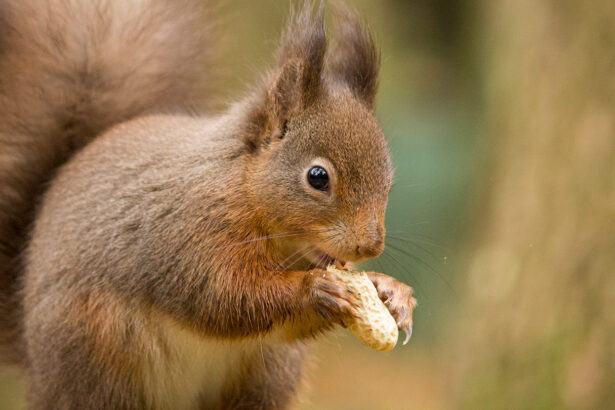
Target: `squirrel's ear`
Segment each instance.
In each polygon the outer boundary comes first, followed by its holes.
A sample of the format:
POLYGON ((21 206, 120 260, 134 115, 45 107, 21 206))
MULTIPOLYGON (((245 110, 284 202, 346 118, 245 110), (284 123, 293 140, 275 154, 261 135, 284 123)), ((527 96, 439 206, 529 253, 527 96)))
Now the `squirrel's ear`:
POLYGON ((336 25, 335 30, 335 47, 329 54, 327 65, 328 71, 334 78, 347 84, 355 95, 365 102, 369 107, 373 107, 377 88, 378 76, 380 65, 380 53, 367 26, 356 12, 340 2, 335 4, 336 25))
POLYGON ((266 77, 265 101, 260 100, 252 120, 254 131, 245 139, 252 151, 261 145, 270 143, 276 136, 282 137, 285 131, 285 125, 295 112, 308 107, 317 99, 323 88, 322 76, 327 43, 324 25, 324 8, 322 4, 315 10, 310 2, 306 1, 301 9, 297 11, 291 7, 289 21, 282 37, 282 41, 277 54, 278 67, 266 77))
POLYGON ((272 86, 267 93, 267 106, 270 119, 274 127, 277 131, 281 131, 285 122, 288 121, 293 112, 300 106, 302 96, 301 85, 303 69, 303 63, 298 59, 291 59, 282 66, 272 86))
POLYGON ((315 12, 310 2, 306 2, 301 10, 297 11, 291 8, 289 22, 284 32, 278 54, 279 73, 275 85, 276 92, 272 96, 279 99, 278 103, 282 105, 289 104, 295 105, 287 107, 289 113, 296 108, 304 108, 310 105, 320 93, 322 85, 322 74, 327 44, 324 23, 324 8, 321 3, 315 12))

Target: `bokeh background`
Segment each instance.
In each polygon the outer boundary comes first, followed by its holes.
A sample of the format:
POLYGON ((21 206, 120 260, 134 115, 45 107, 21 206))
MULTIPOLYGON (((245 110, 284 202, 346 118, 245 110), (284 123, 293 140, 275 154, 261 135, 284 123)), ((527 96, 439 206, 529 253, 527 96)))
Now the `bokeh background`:
MULTIPOLYGON (((615 4, 608 0, 475 0, 348 0, 368 21, 383 52, 377 111, 390 144, 397 173, 388 209, 386 252, 364 267, 388 273, 413 286, 419 302, 412 341, 387 354, 368 350, 343 330, 317 342, 309 382, 298 409, 443 409, 448 408, 607 409, 615 404, 615 315, 611 312, 615 299, 615 4)), ((219 12, 226 39, 223 48, 220 101, 236 100, 270 63, 289 4, 288 0, 225 1, 219 12)), ((17 371, 0 370, 0 409, 19 408, 23 402, 23 387, 17 371)))

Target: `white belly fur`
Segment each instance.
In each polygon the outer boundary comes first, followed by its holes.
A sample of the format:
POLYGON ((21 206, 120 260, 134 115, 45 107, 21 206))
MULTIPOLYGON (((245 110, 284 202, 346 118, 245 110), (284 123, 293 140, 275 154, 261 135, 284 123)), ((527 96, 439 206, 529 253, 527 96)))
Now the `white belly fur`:
MULTIPOLYGON (((158 324, 158 333, 149 344, 147 351, 151 352, 143 364, 143 379, 147 396, 155 408, 170 409, 194 409, 200 404, 208 404, 212 406, 216 404, 225 385, 240 371, 243 358, 252 354, 261 347, 262 339, 235 341, 218 340, 200 336, 169 318, 162 318, 158 324)), ((271 335, 266 338, 271 340, 271 335)))

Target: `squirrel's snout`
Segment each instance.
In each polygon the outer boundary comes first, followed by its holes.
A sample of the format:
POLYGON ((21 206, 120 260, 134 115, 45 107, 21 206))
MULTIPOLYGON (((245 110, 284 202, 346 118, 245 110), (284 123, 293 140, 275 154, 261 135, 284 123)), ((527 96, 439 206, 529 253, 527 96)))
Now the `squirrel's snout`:
POLYGON ((355 249, 355 253, 359 259, 373 258, 378 256, 383 252, 384 248, 385 229, 384 222, 384 212, 377 212, 373 209, 366 207, 359 211, 357 218, 358 223, 355 227, 355 237, 357 241, 355 249))
POLYGON ((364 241, 357 245, 356 252, 360 257, 365 258, 371 258, 376 257, 381 254, 384 248, 384 239, 380 236, 368 241, 364 241))

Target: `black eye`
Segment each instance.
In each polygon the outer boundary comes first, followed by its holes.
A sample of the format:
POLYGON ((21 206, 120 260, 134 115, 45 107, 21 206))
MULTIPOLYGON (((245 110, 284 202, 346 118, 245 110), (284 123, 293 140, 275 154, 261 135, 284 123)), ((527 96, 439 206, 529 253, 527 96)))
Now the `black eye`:
POLYGON ((326 191, 329 186, 329 177, 327 171, 323 168, 319 166, 313 166, 308 172, 308 176, 307 176, 309 184, 314 188, 321 191, 326 191))

